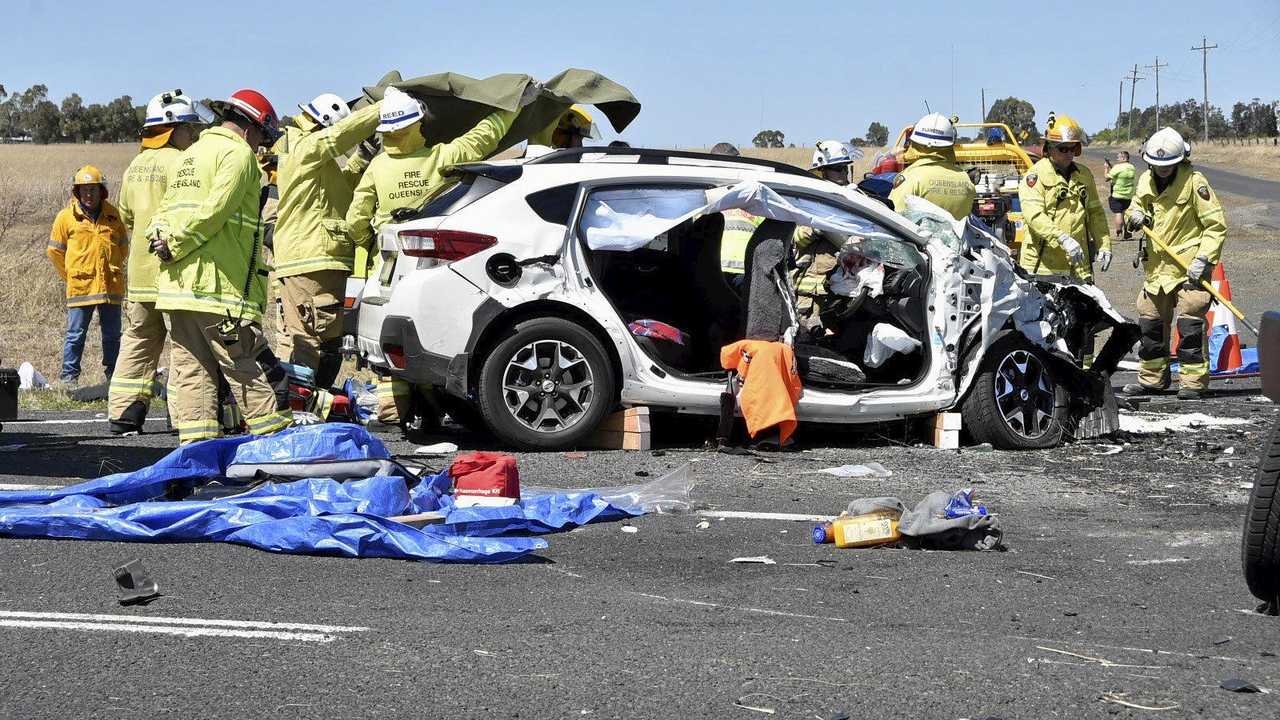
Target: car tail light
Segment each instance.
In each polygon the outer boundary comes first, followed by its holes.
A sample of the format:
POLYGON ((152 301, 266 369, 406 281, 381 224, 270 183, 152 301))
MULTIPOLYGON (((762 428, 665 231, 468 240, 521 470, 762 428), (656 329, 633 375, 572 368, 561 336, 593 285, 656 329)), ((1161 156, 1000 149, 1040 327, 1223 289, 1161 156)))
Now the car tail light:
POLYGON ((481 234, 451 230, 400 230, 397 235, 401 250, 406 256, 433 259, 450 262, 466 258, 494 246, 497 242, 497 238, 481 234))
POLYGON ((389 362, 397 369, 406 369, 405 356, 403 346, 395 345, 384 345, 384 352, 389 362))
POLYGON ((355 306, 356 298, 353 296, 347 296, 344 298, 343 305, 344 309, 350 309, 355 306))

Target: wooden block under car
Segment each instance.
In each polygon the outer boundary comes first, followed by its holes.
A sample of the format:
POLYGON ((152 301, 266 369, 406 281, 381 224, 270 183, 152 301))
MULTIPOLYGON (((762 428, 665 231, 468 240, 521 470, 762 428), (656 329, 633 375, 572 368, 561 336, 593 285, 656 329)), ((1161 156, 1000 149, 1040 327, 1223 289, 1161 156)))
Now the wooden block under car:
POLYGON ((617 449, 638 451, 651 449, 651 437, 649 432, 634 432, 611 430, 598 430, 588 440, 587 444, 592 447, 602 449, 617 449))
POLYGON ((962 415, 959 413, 939 413, 935 415, 934 426, 935 431, 943 430, 952 431, 960 431, 962 422, 962 415))
POLYGON ((647 433, 651 431, 649 407, 634 407, 613 414, 604 419, 597 430, 604 431, 632 432, 647 433))
POLYGON ((935 429, 933 433, 933 446, 940 449, 954 450, 959 448, 959 430, 941 430, 935 429))

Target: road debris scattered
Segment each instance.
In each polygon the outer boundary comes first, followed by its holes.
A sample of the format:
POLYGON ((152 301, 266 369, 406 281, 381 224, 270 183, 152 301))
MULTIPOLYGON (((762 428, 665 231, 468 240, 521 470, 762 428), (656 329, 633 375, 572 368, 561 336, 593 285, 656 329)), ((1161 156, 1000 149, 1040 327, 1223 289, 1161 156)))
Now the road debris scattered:
POLYGON ((118 600, 121 605, 144 605, 149 603, 160 595, 159 585, 152 577, 140 559, 135 559, 113 569, 113 575, 117 586, 118 600))

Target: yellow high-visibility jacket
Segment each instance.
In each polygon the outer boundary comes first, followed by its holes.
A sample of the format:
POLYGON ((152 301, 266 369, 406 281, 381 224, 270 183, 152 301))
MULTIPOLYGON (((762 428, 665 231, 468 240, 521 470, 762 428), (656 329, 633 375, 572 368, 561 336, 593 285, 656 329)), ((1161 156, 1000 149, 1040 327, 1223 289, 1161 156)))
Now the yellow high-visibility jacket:
POLYGON ((901 172, 895 179, 890 198, 898 212, 906 211, 906 197, 912 195, 921 197, 944 209, 958 220, 968 217, 972 212, 976 189, 966 173, 954 162, 933 154, 922 154, 919 158, 901 172))
POLYGON ((149 239, 158 231, 166 239, 174 260, 162 265, 158 278, 157 309, 205 312, 250 321, 261 320, 266 294, 266 270, 262 267, 259 199, 262 177, 256 156, 244 139, 226 128, 214 127, 204 130, 199 139, 180 157, 160 207, 145 232, 149 239))
POLYGON ((371 161, 357 185, 346 218, 346 222, 353 246, 368 246, 376 230, 389 221, 393 210, 419 206, 444 184, 443 170, 453 165, 481 160, 492 153, 509 128, 517 113, 513 111, 497 111, 487 116, 468 132, 449 142, 430 146, 421 146, 403 153, 393 151, 389 146, 371 161))
POLYGON ((1110 250, 1110 231, 1092 173, 1084 166, 1077 163, 1069 179, 1062 178, 1048 158, 1043 158, 1035 163, 1019 184, 1019 197, 1027 234, 1019 255, 1019 265, 1032 274, 1073 274, 1082 279, 1092 279, 1091 262, 1100 250, 1110 250), (1057 239, 1065 232, 1077 241, 1086 254, 1085 262, 1075 267, 1057 239))
MULTIPOLYGON (((1202 174, 1192 169, 1189 163, 1183 163, 1178 168, 1171 184, 1162 192, 1157 192, 1154 174, 1149 169, 1139 178, 1131 207, 1140 210, 1153 221, 1153 230, 1185 265, 1199 255, 1216 264, 1220 261, 1226 233, 1225 215, 1219 200, 1202 174)), ((1145 274, 1144 288, 1151 293, 1168 292, 1186 280, 1186 271, 1179 267, 1171 255, 1160 250, 1152 243, 1148 243, 1143 267, 1145 274)))
POLYGON ((354 156, 343 166, 339 163, 349 151, 372 134, 379 121, 380 102, 356 111, 333 126, 308 132, 295 127, 288 128, 279 155, 277 182, 279 201, 273 245, 273 265, 278 278, 322 270, 353 270, 354 249, 345 222, 356 185, 366 165, 362 159, 354 156))
POLYGON ((134 302, 155 302, 157 295, 157 277, 160 264, 158 258, 149 249, 149 240, 145 238, 144 232, 162 201, 174 166, 182 153, 175 147, 167 145, 156 149, 143 149, 131 162, 124 174, 118 202, 121 218, 131 233, 128 261, 127 298, 134 302))
POLYGON ((124 291, 124 264, 127 250, 128 234, 117 209, 104 199, 97 220, 90 219, 81 209, 77 200, 73 197, 67 206, 58 213, 52 227, 46 253, 59 275, 66 283, 66 306, 71 307, 101 304, 122 304, 124 291))

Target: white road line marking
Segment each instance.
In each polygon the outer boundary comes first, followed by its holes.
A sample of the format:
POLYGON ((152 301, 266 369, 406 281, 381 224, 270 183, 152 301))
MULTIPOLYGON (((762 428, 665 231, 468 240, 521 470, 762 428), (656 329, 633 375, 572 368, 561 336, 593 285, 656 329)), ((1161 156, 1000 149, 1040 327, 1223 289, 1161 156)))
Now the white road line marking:
MULTIPOLYGON (((29 420, 4 421, 4 426, 35 425, 79 424, 103 423, 108 422, 108 418, 67 419, 29 420)), ((161 417, 148 417, 145 422, 162 422, 167 418, 161 417)))
POLYGON ((766 512, 761 512, 718 510, 701 510, 697 512, 701 516, 717 518, 774 520, 806 522, 824 522, 833 520, 835 516, 766 512))
POLYGON ((335 636, 319 633, 297 632, 280 632, 260 630, 244 630, 203 627, 185 627, 137 624, 0 619, 0 627, 8 627, 32 629, 62 629, 67 630, 123 632, 163 634, 192 638, 199 637, 217 637, 251 639, 271 639, 310 642, 330 642, 336 639, 335 636))
POLYGON ((121 615, 49 612, 13 611, 0 610, 0 618, 23 618, 51 620, 167 624, 174 625, 207 626, 272 630, 297 630, 327 633, 362 632, 370 630, 369 627, 325 625, 294 623, 279 623, 267 621, 250 621, 135 615, 121 615))
POLYGON ((808 615, 746 606, 727 605, 703 601, 667 597, 653 594, 641 593, 631 593, 641 597, 673 603, 689 604, 696 606, 739 611, 753 613, 802 619, 822 620, 842 622, 848 622, 847 618, 808 615))
POLYGON ((65 486, 36 484, 16 484, 0 483, 0 491, 44 490, 57 489, 65 486))
POLYGON ((1192 558, 1179 557, 1175 558, 1150 559, 1144 560, 1135 560, 1127 561, 1125 564, 1142 566, 1151 565, 1169 564, 1176 563, 1191 562, 1192 558))

